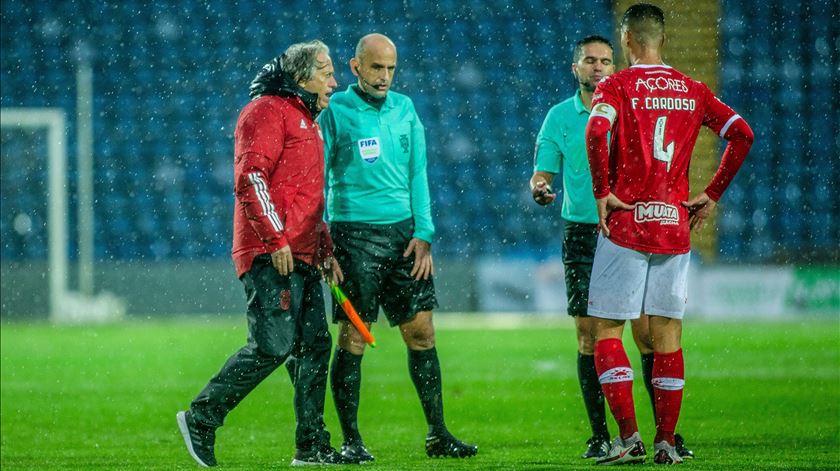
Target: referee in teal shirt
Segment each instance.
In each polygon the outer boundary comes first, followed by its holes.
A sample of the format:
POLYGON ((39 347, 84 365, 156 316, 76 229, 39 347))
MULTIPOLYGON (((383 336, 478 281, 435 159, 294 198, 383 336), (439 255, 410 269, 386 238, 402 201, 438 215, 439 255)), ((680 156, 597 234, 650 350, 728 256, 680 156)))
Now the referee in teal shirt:
MULTIPOLYGON (((563 255, 568 304, 568 314, 574 317, 578 344, 578 377, 592 433, 582 458, 596 458, 605 456, 609 449, 609 433, 607 429, 603 395, 594 364, 594 320, 587 315, 588 293, 591 270, 597 239, 598 219, 585 143, 585 129, 588 121, 593 93, 599 81, 614 72, 612 44, 605 38, 594 34, 576 42, 571 70, 579 85, 579 90, 571 97, 551 108, 537 137, 534 170, 530 183, 533 198, 539 205, 547 205, 555 201, 556 195, 551 188, 555 175, 562 172, 562 199, 561 215, 564 220, 563 255)), ((632 322, 633 337, 641 353, 644 382, 653 403, 652 373, 653 361, 653 347, 646 316, 632 322)), ((685 446, 683 437, 677 433, 675 437, 677 453, 685 459, 694 458, 693 452, 685 446)))
MULTIPOLYGON (((407 347, 409 372, 418 394, 428 425, 425 445, 428 456, 468 457, 477 454, 477 447, 463 443, 448 431, 444 421, 440 367, 435 345, 432 311, 438 306, 434 289, 431 244, 434 234, 426 169, 425 130, 409 97, 389 91, 397 64, 396 46, 382 34, 368 34, 360 40, 349 66, 358 80, 345 91, 332 95, 330 107, 318 117, 325 143, 326 175, 328 189, 327 208, 336 259, 340 268, 334 270, 343 290, 368 326, 376 320, 381 307, 391 326, 398 326, 407 347)), ((332 391, 344 438, 340 453, 359 462, 374 461, 359 432, 357 418, 361 377, 361 364, 365 343, 339 306, 333 303, 333 318, 340 326, 330 374, 332 391)))
POLYGON ((573 96, 550 108, 538 136, 536 144, 534 173, 530 181, 533 199, 540 205, 550 204, 556 197, 551 188, 555 175, 562 172, 562 199, 561 215, 564 220, 563 255, 568 303, 568 314, 575 319, 578 344, 578 377, 592 432, 582 458, 597 458, 605 455, 609 449, 609 433, 607 428, 603 395, 594 364, 594 319, 587 316, 588 290, 598 231, 598 219, 585 143, 585 129, 588 121, 593 92, 599 81, 614 72, 612 44, 607 39, 599 36, 587 36, 576 43, 571 69, 579 84, 579 89, 573 96))

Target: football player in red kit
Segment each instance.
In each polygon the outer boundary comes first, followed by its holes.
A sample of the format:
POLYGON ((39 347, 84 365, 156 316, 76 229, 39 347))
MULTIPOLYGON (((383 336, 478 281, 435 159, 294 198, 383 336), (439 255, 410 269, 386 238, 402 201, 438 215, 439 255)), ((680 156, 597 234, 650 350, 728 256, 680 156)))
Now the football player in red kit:
POLYGON ((644 462, 647 454, 638 432, 632 395, 633 371, 621 341, 625 322, 648 314, 654 350, 653 383, 655 394, 656 435, 654 439, 654 463, 668 464, 683 462, 674 446, 674 432, 680 411, 684 381, 684 362, 680 342, 686 301, 691 229, 699 229, 739 169, 753 142, 753 133, 745 121, 729 107, 716 98, 707 86, 662 63, 661 52, 665 39, 663 10, 648 4, 631 5, 621 20, 621 46, 630 67, 601 81, 594 94, 586 134, 587 148, 601 229, 594 260, 590 286, 588 314, 596 319, 595 363, 604 394, 620 431, 607 456, 596 461, 603 465, 644 462), (688 173, 691 155, 701 126, 706 126, 729 142, 717 171, 706 189, 689 199, 688 173))

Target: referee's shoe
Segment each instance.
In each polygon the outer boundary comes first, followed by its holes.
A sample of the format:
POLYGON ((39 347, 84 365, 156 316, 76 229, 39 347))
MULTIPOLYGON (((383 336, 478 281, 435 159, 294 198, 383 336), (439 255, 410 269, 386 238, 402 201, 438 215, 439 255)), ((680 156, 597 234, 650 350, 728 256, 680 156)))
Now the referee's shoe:
POLYGON ((295 466, 325 465, 356 465, 360 464, 357 458, 342 455, 327 443, 322 444, 317 444, 308 449, 297 449, 293 459, 290 465, 295 466))
POLYGON ((218 465, 214 455, 215 429, 198 423, 194 420, 189 410, 177 412, 176 419, 180 430, 186 445, 188 451, 193 459, 202 467, 212 467, 218 465))
POLYGON ((426 452, 429 457, 445 457, 460 458, 471 457, 477 454, 478 450, 478 446, 463 443, 447 431, 440 433, 431 433, 427 435, 425 443, 426 452))
POLYGON ((366 463, 374 461, 374 457, 366 448, 362 442, 346 442, 341 446, 340 453, 341 455, 360 464, 366 463))

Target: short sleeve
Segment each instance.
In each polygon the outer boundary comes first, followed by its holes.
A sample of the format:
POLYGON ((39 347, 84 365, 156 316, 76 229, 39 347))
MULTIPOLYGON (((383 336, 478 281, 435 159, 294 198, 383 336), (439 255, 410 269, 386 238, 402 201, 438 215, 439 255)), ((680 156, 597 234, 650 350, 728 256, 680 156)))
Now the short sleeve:
POLYGON ((563 157, 559 139, 559 133, 557 116, 557 108, 553 107, 547 114, 540 130, 538 134, 535 146, 534 165, 534 170, 556 174, 560 172, 562 157, 563 157))

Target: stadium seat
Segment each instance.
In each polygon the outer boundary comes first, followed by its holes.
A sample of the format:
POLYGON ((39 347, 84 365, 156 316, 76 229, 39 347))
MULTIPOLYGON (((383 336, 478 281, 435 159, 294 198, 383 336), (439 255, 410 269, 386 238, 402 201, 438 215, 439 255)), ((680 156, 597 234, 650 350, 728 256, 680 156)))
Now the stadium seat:
MULTIPOLYGON (((229 176, 230 155, 236 114, 247 101, 247 83, 261 65, 290 40, 320 37, 332 47, 341 89, 353 80, 345 65, 362 30, 381 30, 397 39, 402 61, 394 89, 411 96, 427 130, 430 181, 439 239, 435 249, 443 256, 530 251, 556 241, 556 234, 531 234, 516 227, 542 217, 554 224, 560 218, 535 207, 524 190, 532 165, 533 143, 548 107, 575 90, 565 74, 571 39, 593 32, 610 35, 603 18, 612 18, 612 1, 530 2, 440 0, 421 15, 413 2, 393 5, 389 22, 374 19, 369 0, 350 0, 333 5, 335 12, 310 16, 308 1, 294 0, 276 14, 252 15, 266 5, 256 0, 187 4, 130 0, 111 4, 80 22, 53 22, 79 14, 74 2, 51 4, 4 2, 1 27, 4 31, 4 51, 0 75, 3 85, 2 106, 57 106, 66 109, 71 178, 75 175, 75 61, 71 50, 81 38, 93 45, 96 75, 94 79, 96 189, 103 192, 95 207, 97 220, 110 222, 99 226, 97 254, 122 259, 146 257, 228 256, 232 204, 229 176), (184 192, 161 183, 160 169, 165 162, 182 170, 180 185, 197 189, 184 192), (545 49, 544 81, 533 83, 534 51, 545 49), (480 250, 464 233, 466 227, 479 228, 485 242, 480 250), (249 17, 248 25, 234 26, 231 18, 249 17), (184 218, 186 208, 202 213, 202 217, 184 218)), ((832 89, 818 85, 836 82, 840 73, 828 59, 840 28, 831 16, 798 12, 781 17, 755 0, 721 1, 720 96, 748 119, 757 136, 753 151, 721 207, 719 246, 724 261, 761 261, 808 243, 830 244, 838 232, 838 217, 800 213, 804 202, 814 201, 838 209, 825 188, 840 179, 840 165, 823 165, 827 143, 833 142, 840 117, 811 105, 833 102, 832 89), (768 209, 791 229, 787 233, 774 223, 765 227, 773 242, 752 236, 756 211, 768 209), (788 37, 766 56, 750 52, 766 50, 766 38, 752 32, 784 29, 788 37), (790 189, 791 181, 801 185, 801 195, 790 189), (805 44, 818 52, 809 56, 805 44)), ((22 261, 44 253, 16 236, 6 214, 25 202, 5 189, 17 173, 3 169, 4 214, 0 226, 3 259, 22 261)), ((831 0, 813 0, 810 11, 836 10, 831 0)), ((3 142, 4 157, 16 147, 3 142)))

